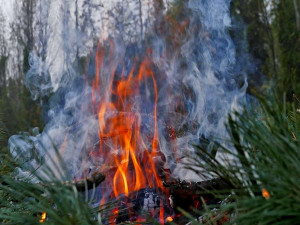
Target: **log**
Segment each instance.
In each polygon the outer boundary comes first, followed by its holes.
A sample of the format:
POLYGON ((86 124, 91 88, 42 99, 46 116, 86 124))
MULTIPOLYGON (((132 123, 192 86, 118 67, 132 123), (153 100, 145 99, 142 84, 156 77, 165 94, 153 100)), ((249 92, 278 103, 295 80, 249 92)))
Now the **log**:
POLYGON ((79 180, 72 182, 72 186, 73 184, 79 192, 84 192, 86 189, 87 187, 87 190, 94 189, 92 188, 96 187, 105 180, 105 175, 102 174, 98 172, 94 172, 90 178, 86 178, 81 180, 79 180))
POLYGON ((164 181, 163 184, 166 188, 172 191, 184 191, 188 192, 203 191, 223 190, 229 189, 232 187, 229 182, 227 182, 219 178, 215 178, 217 179, 206 180, 208 181, 194 182, 190 182, 178 180, 176 180, 169 182, 164 181))
MULTIPOLYGON (((105 180, 105 175, 97 171, 93 173, 91 177, 88 177, 83 179, 72 181, 61 182, 60 184, 64 186, 69 187, 75 186, 75 187, 79 192, 83 192, 87 189, 88 190, 90 190, 99 185, 105 180)), ((46 184, 42 183, 39 184, 46 187, 46 184)), ((51 185, 57 185, 57 183, 51 183, 51 185)))

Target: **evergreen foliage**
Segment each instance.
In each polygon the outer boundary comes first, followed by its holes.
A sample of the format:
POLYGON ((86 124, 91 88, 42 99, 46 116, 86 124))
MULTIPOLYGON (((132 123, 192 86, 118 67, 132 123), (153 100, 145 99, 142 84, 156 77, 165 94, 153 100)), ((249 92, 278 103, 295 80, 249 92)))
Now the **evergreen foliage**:
MULTIPOLYGON (((278 60, 280 64, 279 78, 278 85, 281 92, 285 92, 289 93, 289 100, 293 99, 292 98, 292 94, 295 93, 298 97, 300 93, 299 83, 300 83, 299 77, 300 73, 300 29, 297 28, 295 10, 292 1, 278 1, 275 5, 274 13, 275 15, 275 19, 273 27, 275 34, 277 38, 278 52, 278 60)), ((300 2, 295 0, 299 5, 300 2)))
POLYGON ((300 4, 299 0, 283 1, 272 0, 268 1, 260 0, 233 0, 231 9, 234 20, 232 25, 242 27, 243 32, 240 32, 238 38, 245 38, 247 45, 247 50, 253 57, 253 67, 255 68, 253 73, 248 74, 249 87, 247 92, 251 93, 259 91, 264 92, 268 92, 269 87, 276 88, 279 96, 287 93, 287 100, 291 102, 293 93, 299 96, 299 79, 300 71, 299 67, 300 63, 300 39, 299 18, 300 10, 299 6, 300 4), (268 77, 270 82, 266 82, 264 76, 268 77))
POLYGON ((294 104, 290 108, 291 112, 287 113, 286 105, 274 99, 267 101, 261 97, 258 111, 250 112, 246 110, 243 113, 237 114, 229 120, 229 129, 231 136, 232 148, 224 147, 219 148, 218 156, 215 158, 208 153, 206 149, 196 146, 198 153, 198 158, 193 159, 193 167, 188 167, 201 174, 208 173, 210 177, 217 177, 222 179, 233 187, 229 190, 219 191, 213 191, 212 194, 221 199, 227 199, 227 203, 220 206, 207 207, 207 212, 204 217, 205 224, 214 224, 224 216, 228 217, 230 224, 241 224, 245 225, 262 224, 298 224, 300 219, 299 209, 300 201, 299 195, 300 189, 299 177, 300 171, 300 154, 299 141, 300 135, 299 131, 300 119, 299 113, 294 104), (214 207, 219 207, 218 211, 210 211, 214 207))
MULTIPOLYGON (((102 220, 109 220, 109 212, 114 205, 112 202, 101 206, 92 207, 95 188, 92 190, 92 194, 88 194, 87 187, 85 192, 78 192, 75 185, 67 185, 61 181, 71 180, 67 175, 66 170, 59 171, 59 179, 51 168, 44 164, 37 170, 26 163, 26 170, 31 171, 29 175, 22 177, 19 175, 16 168, 23 168, 21 161, 23 160, 20 155, 13 159, 9 157, 9 161, 1 155, 1 159, 0 194, 0 224, 26 224, 30 225, 43 223, 48 224, 62 225, 81 224, 85 225, 102 224, 102 220), (46 213, 46 218, 42 218, 42 213, 46 213), (2 172, 8 167, 7 173, 2 172)), ((58 163, 56 164, 57 168, 66 168, 62 160, 57 153, 58 163)))

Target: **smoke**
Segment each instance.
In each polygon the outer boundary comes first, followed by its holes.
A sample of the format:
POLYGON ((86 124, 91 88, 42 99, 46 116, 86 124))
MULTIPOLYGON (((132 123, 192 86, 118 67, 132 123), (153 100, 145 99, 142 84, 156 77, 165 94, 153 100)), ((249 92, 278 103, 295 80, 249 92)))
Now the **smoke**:
MULTIPOLYGON (((247 84, 245 72, 239 65, 236 65, 236 49, 228 31, 231 27, 230 8, 230 0, 224 0, 209 1, 201 0, 191 0, 186 3, 186 8, 184 8, 182 24, 184 24, 187 14, 189 23, 185 28, 186 36, 181 41, 182 45, 161 63, 164 71, 168 76, 167 81, 174 91, 174 95, 169 100, 168 105, 176 100, 178 92, 184 103, 187 110, 184 120, 181 124, 188 124, 189 130, 185 135, 176 139, 177 148, 181 150, 178 157, 183 157, 193 152, 192 143, 197 144, 201 144, 201 138, 212 140, 216 138, 225 140, 228 136, 225 124, 227 121, 228 114, 234 110, 238 110, 244 99, 247 84), (196 130, 191 128, 196 126, 196 130)), ((175 167, 173 174, 185 179, 200 179, 190 171, 186 171, 180 164, 170 161, 170 168, 175 167)), ((168 52, 157 48, 168 48, 168 40, 159 37, 156 45, 156 52, 168 52)), ((170 141, 161 139, 165 146, 170 145, 170 141)), ((170 155, 170 151, 166 150, 164 155, 170 155)), ((174 112, 174 109, 168 109, 174 112)))
POLYGON ((51 92, 52 90, 52 85, 50 75, 48 70, 45 64, 35 53, 36 52, 32 52, 30 55, 29 60, 30 69, 27 74, 25 80, 25 84, 28 89, 31 93, 33 99, 36 100, 40 97, 48 96, 51 92))
MULTIPOLYGON (((103 38, 100 33, 110 38, 112 44, 102 39, 103 46, 110 46, 110 53, 105 55, 104 63, 100 79, 102 87, 106 87, 97 98, 100 102, 102 97, 108 91, 113 69, 121 73, 122 67, 119 62, 125 66, 125 73, 127 77, 134 64, 139 63, 144 58, 151 58, 158 88, 158 100, 157 109, 158 113, 159 141, 160 150, 165 155, 166 159, 164 167, 170 169, 173 176, 184 179, 199 180, 199 177, 182 167, 186 156, 194 153, 192 144, 201 144, 201 138, 212 140, 219 139, 226 139, 228 136, 225 125, 229 113, 239 108, 244 99, 247 86, 245 73, 236 62, 236 49, 228 31, 231 27, 230 8, 230 0, 189 0, 182 3, 182 11, 175 17, 163 14, 151 20, 151 16, 143 15, 142 20, 138 20, 140 15, 136 7, 123 9, 128 11, 132 10, 132 16, 117 22, 119 9, 110 14, 115 21, 100 20, 99 26, 95 21, 91 27, 85 27, 85 33, 80 28, 80 19, 77 25, 71 22, 75 19, 71 12, 74 7, 69 1, 63 1, 60 10, 52 5, 47 15, 54 18, 56 22, 50 26, 53 33, 38 37, 49 39, 38 42, 48 44, 43 57, 35 51, 31 53, 30 62, 31 68, 26 77, 26 84, 35 99, 47 96, 50 98, 47 112, 48 121, 43 132, 34 136, 26 134, 12 136, 9 141, 10 150, 14 154, 18 148, 30 164, 38 168, 39 164, 28 152, 32 149, 36 150, 38 156, 55 169, 56 165, 50 162, 49 158, 55 158, 57 148, 67 165, 69 175, 74 178, 82 176, 86 171, 91 172, 99 165, 105 164, 105 158, 91 158, 89 151, 97 144, 99 123, 92 106, 92 92, 91 81, 95 75, 95 50, 93 46, 95 37, 103 38), (144 26, 143 33, 130 31, 136 26, 123 27, 136 21, 145 21, 139 26, 144 26), (118 33, 113 29, 107 25, 118 26, 118 33), (80 58, 85 62, 85 66, 80 65, 80 58)), ((153 109, 153 86, 145 85, 141 94, 136 100, 139 107, 132 107, 134 113, 136 108, 141 109, 142 126, 147 135, 153 133, 151 129, 151 109, 153 109)), ((81 11, 90 14, 80 18, 92 17, 92 12, 88 10, 81 11)), ((100 13, 102 9, 91 7, 94 11, 100 13)), ((86 19, 81 21, 86 25, 86 19)))

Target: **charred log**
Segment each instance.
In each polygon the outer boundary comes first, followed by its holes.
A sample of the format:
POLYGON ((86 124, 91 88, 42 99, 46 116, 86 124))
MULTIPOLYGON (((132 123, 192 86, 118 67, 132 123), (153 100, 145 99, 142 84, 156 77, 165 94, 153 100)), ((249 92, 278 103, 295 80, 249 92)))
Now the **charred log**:
POLYGON ((178 192, 176 191, 187 192, 193 192, 194 194, 197 192, 209 191, 218 190, 223 190, 232 188, 232 185, 228 182, 227 182, 222 179, 213 179, 211 180, 204 181, 198 182, 188 182, 186 181, 176 180, 169 182, 163 182, 163 185, 167 188, 172 192, 178 192))
MULTIPOLYGON (((213 191, 223 191, 230 190, 233 186, 228 182, 220 178, 218 179, 214 179, 205 181, 197 182, 189 182, 180 180, 176 180, 168 181, 163 182, 165 188, 169 190, 171 195, 173 208, 176 215, 180 215, 182 214, 178 211, 178 207, 184 210, 189 212, 196 217, 198 214, 193 212, 192 208, 196 208, 199 211, 204 211, 204 207, 203 202, 204 201, 206 205, 211 205, 216 206, 222 204, 222 200, 213 195, 213 191)), ((189 221, 184 216, 180 216, 173 219, 178 224, 185 224, 189 221)))

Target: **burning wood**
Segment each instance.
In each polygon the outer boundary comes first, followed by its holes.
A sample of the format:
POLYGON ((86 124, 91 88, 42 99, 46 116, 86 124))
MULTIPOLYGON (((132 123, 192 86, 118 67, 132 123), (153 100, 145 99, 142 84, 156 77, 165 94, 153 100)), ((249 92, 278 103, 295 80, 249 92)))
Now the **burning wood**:
MULTIPOLYGON (((175 215, 178 215, 174 218, 174 222, 181 224, 188 224, 189 220, 186 217, 182 216, 181 212, 176 209, 179 207, 186 211, 191 213, 195 218, 199 216, 199 214, 194 212, 191 208, 195 208, 199 211, 204 211, 203 200, 206 205, 218 205, 227 204, 225 203, 231 200, 229 198, 223 201, 212 194, 209 193, 209 191, 220 190, 230 190, 232 187, 231 183, 219 178, 198 182, 192 182, 177 180, 164 181, 163 184, 168 191, 169 189, 172 202, 172 206, 174 210, 175 215)), ((205 224, 199 217, 199 221, 205 224)), ((216 215, 219 216, 217 212, 216 211, 216 215)))

